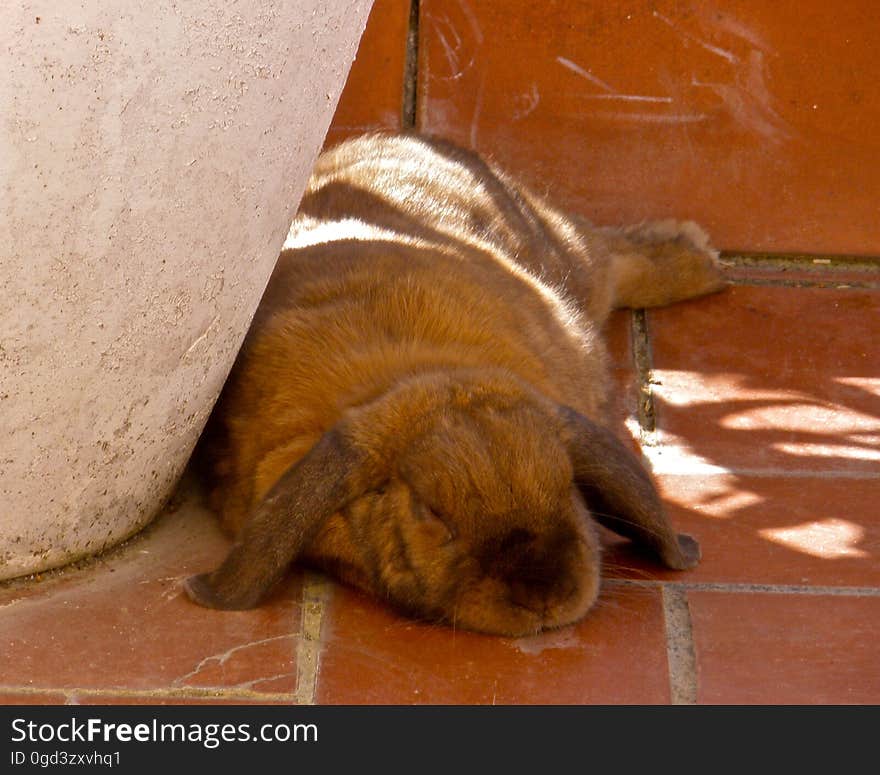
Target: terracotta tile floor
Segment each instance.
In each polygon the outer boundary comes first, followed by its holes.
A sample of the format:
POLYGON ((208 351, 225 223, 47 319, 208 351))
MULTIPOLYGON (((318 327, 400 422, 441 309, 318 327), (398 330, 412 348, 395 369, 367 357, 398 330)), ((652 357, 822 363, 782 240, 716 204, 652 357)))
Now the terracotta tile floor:
POLYGON ((880 336, 880 277, 870 271, 840 284, 832 264, 808 286, 767 284, 759 268, 723 294, 647 314, 647 329, 631 326, 633 313, 617 313, 609 335, 617 363, 619 425, 636 429, 676 525, 701 539, 705 559, 692 573, 663 572, 631 550, 627 543, 606 533, 605 586, 598 607, 578 626, 521 640, 489 637, 410 621, 314 572, 294 572, 265 606, 251 612, 219 613, 192 606, 180 595, 179 580, 218 561, 227 545, 202 503, 197 481, 187 476, 169 510, 141 535, 103 557, 35 579, 0 586, 0 701, 8 703, 602 703, 880 703, 880 465, 880 353, 872 345, 880 336), (634 412, 646 386, 656 427, 639 427, 634 412), (634 363, 631 330, 647 336, 651 363, 634 363))
MULTIPOLYGON (((610 83, 646 95, 659 86, 638 79, 676 70, 681 46, 716 69, 755 59, 771 44, 800 46, 798 34, 754 0, 740 4, 761 37, 721 15, 716 33, 708 34, 709 14, 680 18, 670 2, 659 16, 638 0, 620 12, 648 37, 663 35, 669 45, 641 47, 657 66, 613 71, 633 58, 613 53, 595 60, 606 43, 633 49, 588 8, 556 51, 546 11, 537 19, 459 0, 422 0, 417 99, 408 121, 482 148, 526 175, 559 182, 559 195, 590 216, 629 221, 698 200, 701 216, 726 246, 794 250, 818 246, 830 256, 793 258, 728 255, 728 273, 735 284, 723 294, 659 311, 615 314, 609 329, 615 380, 612 423, 650 462, 675 525, 700 539, 704 561, 688 574, 661 571, 611 534, 605 534, 604 585, 597 608, 578 626, 527 639, 491 638, 410 621, 316 573, 296 571, 258 611, 223 613, 199 609, 181 597, 180 579, 218 563, 228 546, 203 504, 196 480, 185 476, 171 507, 142 534, 104 556, 71 568, 0 585, 0 703, 880 703, 880 262, 829 255, 848 252, 877 253, 875 219, 840 216, 876 207, 876 175, 860 162, 875 135, 850 127, 863 141, 847 164, 859 168, 851 186, 842 173, 821 199, 814 144, 788 148, 785 167, 763 164, 778 151, 724 128, 737 119, 705 102, 698 89, 677 96, 715 121, 691 125, 642 124, 635 141, 629 113, 609 127, 601 91, 610 83), (692 168, 663 162, 679 172, 669 191, 653 170, 666 146, 687 150, 687 162, 711 169, 694 197, 692 168), (749 160, 749 197, 730 198, 727 169, 716 161, 730 155, 749 160), (514 59, 504 51, 537 30, 543 37, 514 59), (580 77, 583 94, 553 89, 554 79, 580 77), (800 202, 812 202, 815 213, 793 216, 800 202), (785 190, 781 208, 759 203, 785 190), (601 81, 581 63, 602 64, 601 81)), ((410 4, 405 0, 378 0, 327 143, 366 129, 408 125, 401 99, 410 4)), ((787 102, 786 116, 752 110, 778 137, 783 119, 809 137, 821 111, 787 102)), ((800 60, 777 56, 772 87, 783 92, 797 87, 800 60)), ((836 61, 846 30, 818 49, 836 61)), ((849 141, 837 134, 830 151, 836 169, 849 141)), ((728 97, 751 89, 746 79, 728 97)), ((827 86, 828 99, 848 91, 827 86)))
POLYGON ((722 245, 730 249, 878 254, 878 133, 880 92, 870 87, 880 76, 875 50, 876 4, 871 0, 832 4, 819 0, 773 3, 757 0, 622 0, 612 3, 559 0, 421 0, 418 128, 443 134, 488 154, 541 190, 548 190, 595 221, 611 223, 677 215, 702 222, 722 245))

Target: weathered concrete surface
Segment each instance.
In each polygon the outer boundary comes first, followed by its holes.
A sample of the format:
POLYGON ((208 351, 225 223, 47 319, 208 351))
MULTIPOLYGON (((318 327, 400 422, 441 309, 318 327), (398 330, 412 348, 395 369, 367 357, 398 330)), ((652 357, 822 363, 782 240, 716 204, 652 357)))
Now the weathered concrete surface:
POLYGON ((371 1, 257 0, 253 2, 141 0, 86 0, 77 4, 6 3, 0 19, 0 235, 0 580, 48 568, 115 544, 148 523, 172 491, 217 396, 266 283, 337 102, 371 6, 371 1))

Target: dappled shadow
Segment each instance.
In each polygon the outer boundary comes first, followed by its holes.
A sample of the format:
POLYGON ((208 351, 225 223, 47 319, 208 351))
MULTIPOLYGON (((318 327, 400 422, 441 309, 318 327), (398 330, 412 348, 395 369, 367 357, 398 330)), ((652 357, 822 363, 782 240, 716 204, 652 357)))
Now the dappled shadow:
MULTIPOLYGON (((863 586, 880 586, 880 517, 874 507, 880 494, 880 358, 872 344, 877 331, 880 293, 864 291, 736 287, 723 294, 651 313, 649 330, 654 354, 652 389, 657 429, 645 449, 677 528, 694 534, 702 544, 704 559, 699 568, 686 574, 661 574, 686 581, 863 586)), ((655 575, 650 565, 630 547, 611 538, 606 563, 609 575, 655 575)))
POLYGON ((694 460, 706 460, 729 470, 777 470, 782 473, 811 471, 842 475, 877 474, 880 467, 880 397, 865 388, 841 390, 832 377, 814 376, 811 386, 792 388, 748 375, 729 374, 715 375, 714 384, 708 384, 699 373, 659 371, 656 379, 663 384, 654 387, 655 407, 660 443, 680 449, 682 455, 694 460), (701 393, 710 399, 697 398, 701 393))

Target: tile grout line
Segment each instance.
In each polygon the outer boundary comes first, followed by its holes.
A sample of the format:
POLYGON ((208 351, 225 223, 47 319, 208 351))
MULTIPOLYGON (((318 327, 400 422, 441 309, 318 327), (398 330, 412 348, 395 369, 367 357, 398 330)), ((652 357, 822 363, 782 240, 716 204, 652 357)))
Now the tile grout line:
POLYGON ((817 274, 831 274, 837 271, 858 271, 870 274, 880 272, 880 256, 874 256, 847 254, 819 253, 750 251, 746 250, 720 250, 720 258, 721 264, 744 268, 793 269, 811 270, 817 274))
POLYGON ((311 705, 315 703, 319 672, 322 643, 322 628, 326 604, 332 595, 332 585, 326 577, 316 572, 307 571, 303 582, 301 631, 296 651, 296 665, 297 681, 294 696, 294 704, 311 705))
POLYGON ((637 379, 637 418, 639 430, 639 440, 643 447, 650 447, 655 443, 654 436, 656 429, 656 415, 652 387, 652 361, 646 309, 631 309, 630 326, 632 357, 637 379))
POLYGON ((684 591, 701 591, 747 594, 782 594, 806 596, 880 597, 880 587, 822 586, 750 583, 744 582, 671 582, 660 580, 647 580, 612 578, 605 581, 608 586, 633 587, 657 587, 665 588, 671 586, 684 591))
POLYGON ((420 0, 411 0, 406 41, 401 125, 403 130, 416 130, 417 118, 418 59, 419 53, 419 36, 420 0))
POLYGON ((880 282, 836 280, 770 278, 753 276, 755 277, 728 277, 728 282, 735 286, 811 288, 838 290, 875 290, 880 289, 880 282))
MULTIPOLYGON (((670 584, 662 584, 661 593, 665 630, 668 676, 671 705, 694 705, 697 700, 697 671, 691 619, 686 592, 670 584)), ((639 440, 647 463, 647 450, 656 443, 656 416, 652 387, 652 361, 646 309, 633 309, 631 313, 631 336, 633 360, 637 376, 639 440)))
POLYGON ((674 584, 664 584, 661 591, 665 625, 669 683, 671 705, 696 705, 698 685, 696 656, 692 628, 692 621, 686 591, 674 584))
MULTIPOLYGON (((692 634, 690 613, 685 592, 665 583, 661 588, 661 594, 665 631, 668 676, 671 705, 696 705, 697 691, 696 660, 692 634)), ((646 309, 631 309, 631 333, 632 353, 637 379, 637 416, 639 440, 643 458, 649 463, 648 450, 656 444, 656 415, 652 386, 652 361, 646 309)))
POLYGON ((41 696, 62 695, 69 704, 78 697, 127 697, 165 699, 236 700, 282 701, 288 703, 292 700, 290 693, 267 693, 224 687, 191 687, 176 689, 170 688, 148 689, 132 689, 118 686, 105 688, 56 688, 30 687, 11 685, 0 685, 0 693, 18 694, 37 697, 41 696))
POLYGON ((728 278, 733 286, 798 287, 829 289, 876 290, 880 287, 880 282, 876 279, 880 270, 880 263, 876 258, 850 255, 786 253, 777 254, 745 251, 721 251, 720 261, 724 267, 736 271, 750 273, 745 276, 732 276, 728 278), (783 273, 789 270, 804 273, 799 277, 792 278, 759 276, 767 272, 783 273))

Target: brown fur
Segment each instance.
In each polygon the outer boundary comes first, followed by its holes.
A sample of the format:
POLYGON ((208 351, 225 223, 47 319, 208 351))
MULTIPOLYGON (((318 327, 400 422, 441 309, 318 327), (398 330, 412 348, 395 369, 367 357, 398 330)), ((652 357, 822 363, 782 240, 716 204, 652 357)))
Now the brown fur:
POLYGON ((605 353, 599 332, 612 307, 658 305, 715 291, 724 285, 714 254, 698 226, 667 221, 623 230, 600 229, 566 216, 473 154, 440 140, 402 135, 370 135, 342 144, 320 157, 266 294, 203 440, 213 473, 212 503, 237 543, 220 569, 190 580, 186 589, 195 601, 222 609, 254 606, 294 559, 312 562, 414 615, 491 633, 521 635, 574 622, 585 614, 599 593, 599 549, 593 518, 645 545, 671 568, 691 567, 700 557, 695 541, 672 532, 650 478, 637 459, 603 427, 607 386, 605 353))

